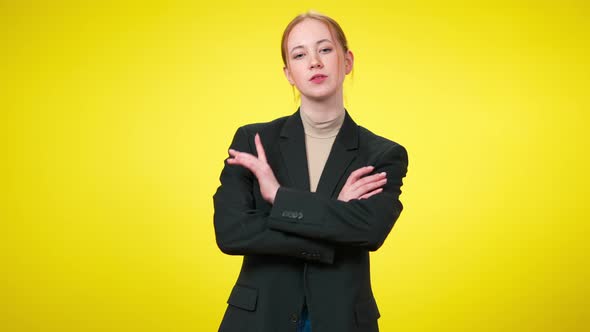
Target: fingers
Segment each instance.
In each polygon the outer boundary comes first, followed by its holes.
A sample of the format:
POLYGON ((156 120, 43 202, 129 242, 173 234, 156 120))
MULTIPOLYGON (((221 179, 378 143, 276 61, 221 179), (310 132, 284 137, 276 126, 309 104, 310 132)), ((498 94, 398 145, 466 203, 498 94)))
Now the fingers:
POLYGON ((366 199, 370 197, 383 191, 383 188, 378 188, 369 193, 363 195, 358 198, 360 199, 366 199))
POLYGON ((365 185, 361 186, 354 190, 357 194, 355 194, 359 197, 360 197, 368 193, 371 193, 373 190, 381 188, 386 184, 387 180, 388 179, 384 178, 383 179, 365 184, 365 185))
MULTIPOLYGON (((255 144, 256 149, 258 157, 256 157, 251 154, 234 150, 235 149, 229 149, 228 151, 230 155, 231 156, 235 158, 231 159, 228 159, 228 161, 232 160, 232 162, 236 161, 232 159, 234 159, 238 156, 242 156, 247 155, 259 159, 265 163, 267 163, 267 159, 266 156, 260 137, 258 133, 256 133, 254 138, 255 144)), ((249 157, 243 157, 245 158, 250 159, 249 157)))
POLYGON ((346 202, 352 199, 365 199, 382 192, 383 188, 387 182, 386 172, 382 172, 375 174, 366 176, 355 181, 358 177, 375 169, 371 166, 367 166, 354 171, 349 177, 346 183, 341 190, 338 199, 346 202))
POLYGON ((240 152, 230 148, 228 151, 231 157, 226 160, 228 164, 243 166, 254 174, 258 180, 261 194, 264 199, 273 205, 277 191, 280 186, 272 170, 266 161, 266 157, 258 134, 256 134, 255 139, 256 146, 258 153, 258 157, 246 152, 240 152))
POLYGON ((352 189, 355 190, 362 187, 372 183, 382 183, 381 185, 385 184, 386 180, 386 175, 385 171, 380 173, 375 174, 368 176, 367 176, 357 181, 352 185, 352 189), (382 181, 385 180, 385 182, 382 181))
POLYGON ((245 167, 255 174, 257 174, 259 169, 260 160, 256 157, 249 153, 241 152, 231 149, 229 149, 229 154, 234 158, 228 158, 227 160, 228 164, 236 165, 240 165, 245 167))
POLYGON ((382 187, 387 183, 386 172, 382 172, 380 173, 364 177, 347 188, 352 198, 365 199, 382 192, 383 188, 382 187))
POLYGON ((359 178, 366 174, 370 173, 374 168, 374 166, 366 166, 358 169, 352 172, 351 173, 348 178, 346 182, 346 184, 351 184, 351 185, 358 181, 359 178))
POLYGON ((246 152, 242 152, 231 149, 227 150, 232 158, 228 158, 226 163, 233 165, 239 165, 244 167, 251 171, 257 177, 259 181, 262 181, 262 178, 267 178, 270 174, 274 179, 274 174, 272 170, 266 161, 266 158, 258 133, 255 137, 256 146, 258 153, 258 157, 246 152))
POLYGON ((267 161, 265 152, 263 147, 261 141, 260 137, 258 133, 256 133, 255 138, 255 144, 258 156, 258 158, 265 162, 266 163, 267 161))

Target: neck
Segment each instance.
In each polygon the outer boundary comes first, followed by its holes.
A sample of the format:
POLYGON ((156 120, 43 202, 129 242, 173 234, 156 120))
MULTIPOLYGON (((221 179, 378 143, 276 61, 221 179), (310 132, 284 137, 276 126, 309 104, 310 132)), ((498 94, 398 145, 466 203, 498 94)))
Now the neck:
POLYGON ((338 93, 328 99, 316 100, 318 99, 311 99, 301 96, 301 112, 305 112, 305 115, 314 122, 319 123, 333 120, 339 117, 345 112, 343 103, 342 92, 338 93))

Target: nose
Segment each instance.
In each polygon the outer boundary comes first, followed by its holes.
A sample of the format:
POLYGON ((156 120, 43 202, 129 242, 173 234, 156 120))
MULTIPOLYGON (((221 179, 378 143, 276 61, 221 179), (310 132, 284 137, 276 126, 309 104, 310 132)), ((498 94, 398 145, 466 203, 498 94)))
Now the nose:
POLYGON ((310 69, 318 68, 322 68, 323 66, 323 64, 320 59, 318 54, 314 54, 314 55, 310 57, 310 69))

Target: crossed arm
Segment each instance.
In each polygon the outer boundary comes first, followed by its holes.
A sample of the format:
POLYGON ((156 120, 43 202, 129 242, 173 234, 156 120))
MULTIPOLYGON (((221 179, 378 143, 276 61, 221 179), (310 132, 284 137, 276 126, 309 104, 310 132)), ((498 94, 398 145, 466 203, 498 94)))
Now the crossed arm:
MULTIPOLYGON (((274 174, 267 161, 266 155, 258 133, 255 136, 255 144, 258 157, 246 152, 240 152, 233 149, 229 149, 229 153, 231 157, 227 159, 228 164, 243 166, 252 172, 258 180, 262 197, 268 202, 273 204, 278 190, 280 186, 274 174)), ((383 172, 364 177, 363 176, 371 172, 374 168, 373 166, 366 166, 358 169, 351 173, 340 193, 338 199, 342 201, 347 202, 352 199, 366 199, 382 191, 382 187, 387 182, 386 173, 383 172)))
POLYGON ((245 151, 249 150, 246 135, 241 128, 234 137, 227 161, 221 176, 222 184, 214 196, 216 237, 218 245, 223 252, 236 255, 259 254, 269 254, 289 256, 329 263, 333 261, 334 247, 340 245, 364 247, 369 250, 377 250, 384 241, 401 211, 402 206, 398 199, 400 192, 401 180, 405 174, 407 166, 407 155, 402 147, 384 155, 384 162, 375 167, 369 166, 360 168, 351 173, 336 200, 323 197, 314 193, 281 187, 267 161, 258 133, 255 137, 257 157, 245 151), (272 206, 270 214, 256 209, 252 186, 254 180, 258 181, 261 196, 272 206), (297 222, 281 213, 287 209, 303 211, 305 219, 297 222), (375 170, 379 171, 375 174, 367 175, 375 170))

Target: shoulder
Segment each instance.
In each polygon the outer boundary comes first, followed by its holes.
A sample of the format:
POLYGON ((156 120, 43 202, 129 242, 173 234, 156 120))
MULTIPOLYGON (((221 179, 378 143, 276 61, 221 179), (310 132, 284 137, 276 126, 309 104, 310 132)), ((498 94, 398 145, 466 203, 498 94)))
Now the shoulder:
POLYGON ((404 146, 397 142, 384 137, 374 133, 366 128, 358 125, 359 135, 359 147, 367 152, 371 155, 381 155, 381 156, 393 154, 398 156, 407 161, 407 151, 404 146))
POLYGON ((268 135, 272 136, 272 134, 276 132, 278 134, 286 121, 290 116, 284 116, 279 118, 278 118, 268 122, 252 123, 244 125, 238 128, 238 131, 241 131, 248 136, 254 136, 257 132, 264 136, 268 135))
POLYGON ((281 130, 289 117, 290 116, 284 116, 268 122, 251 123, 240 126, 236 131, 233 138, 231 146, 240 151, 255 151, 255 147, 254 138, 257 132, 262 139, 263 145, 268 146, 269 142, 276 142, 279 138, 281 130))

